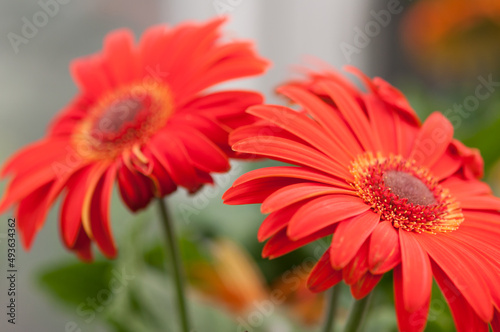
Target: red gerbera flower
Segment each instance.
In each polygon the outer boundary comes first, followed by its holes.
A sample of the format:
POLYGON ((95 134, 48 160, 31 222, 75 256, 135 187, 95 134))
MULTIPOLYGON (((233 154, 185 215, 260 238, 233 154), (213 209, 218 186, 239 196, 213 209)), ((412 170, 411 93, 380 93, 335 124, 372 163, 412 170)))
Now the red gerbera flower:
POLYGON ((453 138, 453 127, 443 115, 434 112, 422 126, 402 93, 378 77, 372 81, 352 68, 369 89, 365 94, 334 72, 312 73, 308 79, 284 85, 277 90, 301 106, 300 112, 274 104, 249 107, 248 113, 261 118, 262 122, 240 128, 232 133, 230 139, 235 151, 253 154, 297 165, 258 169, 241 176, 224 195, 225 204, 243 204, 262 203, 261 211, 269 214, 259 230, 258 239, 266 242, 262 256, 274 258, 333 233, 331 245, 311 272, 308 283, 313 291, 323 291, 343 280, 350 286, 353 296, 358 299, 368 294, 387 271, 394 270, 395 303, 399 326, 402 331, 422 331, 426 324, 433 275, 448 302, 459 331, 488 331, 488 322, 499 331, 500 287, 500 199, 492 196, 489 186, 478 180, 482 175, 483 163, 477 151, 466 147, 453 138))
POLYGON ((30 247, 35 234, 42 226, 49 208, 57 197, 63 193, 60 221, 62 237, 66 246, 85 260, 91 260, 90 243, 94 240, 106 257, 115 257, 116 251, 109 224, 109 202, 113 184, 117 181, 121 196, 128 207, 134 211, 146 207, 153 197, 161 197, 171 193, 180 185, 193 194, 204 184, 212 183, 211 172, 223 172, 229 169, 228 157, 235 155, 227 144, 228 133, 236 126, 249 123, 253 117, 244 113, 246 107, 263 102, 260 94, 247 91, 222 91, 209 93, 203 92, 209 87, 231 79, 261 74, 269 64, 254 53, 250 42, 221 43, 219 28, 224 20, 216 19, 203 24, 187 23, 175 28, 157 26, 146 30, 138 45, 134 45, 132 32, 124 29, 113 32, 107 36, 101 53, 75 60, 70 67, 80 91, 71 104, 65 108, 52 124, 46 137, 20 151, 7 162, 1 174, 13 176, 0 206, 0 212, 14 204, 22 241, 25 247, 30 247))

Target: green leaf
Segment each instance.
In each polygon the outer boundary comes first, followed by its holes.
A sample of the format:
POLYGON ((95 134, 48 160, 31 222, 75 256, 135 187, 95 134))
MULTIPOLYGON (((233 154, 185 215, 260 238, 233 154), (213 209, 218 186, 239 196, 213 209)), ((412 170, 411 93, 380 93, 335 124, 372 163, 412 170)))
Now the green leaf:
POLYGON ((39 285, 49 293, 53 297, 58 300, 67 304, 78 305, 86 300, 89 294, 96 294, 103 289, 107 289, 110 281, 110 273, 112 269, 112 263, 105 261, 100 261, 92 264, 78 263, 65 263, 46 269, 39 274, 38 281, 39 285))

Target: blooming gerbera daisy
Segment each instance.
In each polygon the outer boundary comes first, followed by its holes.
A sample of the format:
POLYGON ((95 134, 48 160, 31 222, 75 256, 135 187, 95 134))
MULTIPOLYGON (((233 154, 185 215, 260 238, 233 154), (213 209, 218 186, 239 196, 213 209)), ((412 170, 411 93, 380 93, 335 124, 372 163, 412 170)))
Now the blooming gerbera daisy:
POLYGON ((227 144, 228 133, 235 127, 253 120, 244 110, 249 106, 262 102, 261 94, 247 91, 233 91, 203 92, 209 87, 231 79, 260 74, 264 71, 268 63, 256 55, 249 42, 221 43, 219 28, 224 20, 216 19, 203 24, 187 23, 175 28, 157 26, 146 30, 138 45, 134 45, 132 32, 124 29, 113 32, 107 36, 101 53, 75 60, 71 65, 71 72, 80 90, 76 97, 53 122, 46 137, 22 150, 6 162, 1 175, 12 177, 0 206, 0 213, 15 204, 21 239, 25 247, 30 247, 36 232, 41 228, 51 205, 61 193, 63 198, 60 214, 60 226, 64 244, 85 260, 91 260, 90 244, 93 240, 107 257, 115 257, 116 251, 109 226, 109 202, 113 185, 116 180, 123 201, 133 212, 146 207, 153 197, 163 197, 181 186, 194 194, 203 184, 212 183, 211 172, 223 172, 229 169, 228 157, 235 156, 227 144))
POLYGON ((263 250, 263 256, 272 258, 280 256, 322 237, 333 234, 330 248, 323 255, 309 276, 308 285, 314 291, 323 291, 343 280, 348 284, 354 297, 360 299, 369 293, 387 271, 394 271, 395 306, 401 331, 422 331, 425 326, 430 301, 432 278, 436 280, 449 304, 459 331, 487 331, 489 322, 498 331, 500 315, 500 199, 492 196, 489 186, 478 180, 482 175, 482 160, 478 152, 453 139, 453 127, 443 115, 435 112, 421 125, 415 113, 400 92, 380 78, 369 79, 351 67, 367 86, 368 92, 362 92, 334 72, 311 73, 307 80, 289 83, 279 88, 278 92, 288 97, 302 108, 299 112, 283 106, 263 105, 250 107, 247 112, 263 120, 238 129, 231 134, 230 140, 235 151, 254 154, 297 165, 265 168, 252 171, 240 177, 224 195, 225 204, 244 204, 261 203, 261 211, 268 214, 257 235, 260 241, 268 240, 263 250))

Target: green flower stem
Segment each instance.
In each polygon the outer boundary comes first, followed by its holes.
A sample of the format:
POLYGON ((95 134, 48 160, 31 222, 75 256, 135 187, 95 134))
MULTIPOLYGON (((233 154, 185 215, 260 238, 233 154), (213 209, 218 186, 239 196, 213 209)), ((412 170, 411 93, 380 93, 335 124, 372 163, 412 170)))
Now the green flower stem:
POLYGON ((360 332, 363 322, 366 317, 371 300, 373 292, 370 292, 366 297, 360 300, 354 302, 351 308, 349 316, 346 324, 344 328, 344 332, 360 332))
POLYGON ((328 296, 329 296, 329 300, 326 312, 326 318, 324 326, 322 331, 325 332, 332 332, 333 330, 335 318, 338 302, 341 286, 340 284, 337 284, 330 290, 328 296))
POLYGON ((182 275, 183 273, 179 250, 171 220, 169 218, 164 200, 160 198, 158 199, 162 222, 163 223, 168 249, 170 255, 170 259, 173 269, 178 308, 183 332, 190 332, 188 315, 186 303, 186 298, 182 275))

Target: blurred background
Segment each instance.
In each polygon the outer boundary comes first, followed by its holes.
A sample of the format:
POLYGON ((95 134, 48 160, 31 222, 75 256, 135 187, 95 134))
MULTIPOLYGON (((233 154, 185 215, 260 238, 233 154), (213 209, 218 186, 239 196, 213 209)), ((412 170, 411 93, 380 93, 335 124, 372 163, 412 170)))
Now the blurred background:
MULTIPOLYGON (((76 57, 93 53, 101 49, 103 37, 114 28, 129 27, 139 36, 148 26, 159 23, 174 25, 185 20, 203 20, 219 15, 231 17, 224 29, 229 37, 255 40, 259 53, 273 62, 272 67, 263 77, 228 83, 231 87, 243 87, 261 90, 270 103, 281 102, 272 91, 280 83, 294 76, 293 67, 318 58, 338 69, 347 64, 357 66, 370 76, 380 76, 400 88, 423 119, 434 110, 441 110, 455 126, 456 136, 470 146, 480 148, 485 160, 486 179, 498 194, 500 174, 499 152, 500 54, 500 4, 493 0, 346 1, 310 0, 192 0, 98 1, 54 0, 26 1, 4 0, 0 5, 0 163, 21 147, 43 136, 52 117, 72 98, 76 90, 68 71, 68 63, 76 57), (46 12, 48 19, 25 36, 27 23, 40 18, 40 12, 46 12)), ((307 292, 303 283, 309 270, 328 244, 322 241, 271 262, 260 258, 262 246, 254 236, 263 217, 256 206, 223 206, 220 197, 225 190, 243 171, 272 164, 261 162, 253 164, 236 163, 230 173, 218 176, 216 185, 190 197, 181 190, 167 201, 179 232, 188 277, 190 301, 196 331, 314 331, 322 320, 323 297, 307 292)), ((26 252, 18 245, 18 302, 16 327, 10 326, 2 309, 0 331, 177 331, 177 323, 161 241, 158 237, 155 206, 137 215, 129 214, 115 193, 112 208, 113 229, 120 251, 120 257, 114 261, 99 259, 93 265, 85 265, 65 251, 59 239, 56 204, 30 252, 26 252), (118 280, 123 287, 110 291, 110 283, 118 280)), ((396 331, 391 276, 385 276, 376 290, 375 304, 366 331, 396 331)), ((427 331, 454 331, 453 322, 443 299, 434 290, 427 331)), ((10 212, 0 217, 0 307, 7 303, 6 257, 7 249, 5 238, 10 212)), ((342 324, 350 304, 350 295, 347 287, 342 294, 338 325, 342 324)), ((0 184, 2 192, 7 184, 3 180, 0 184)))

